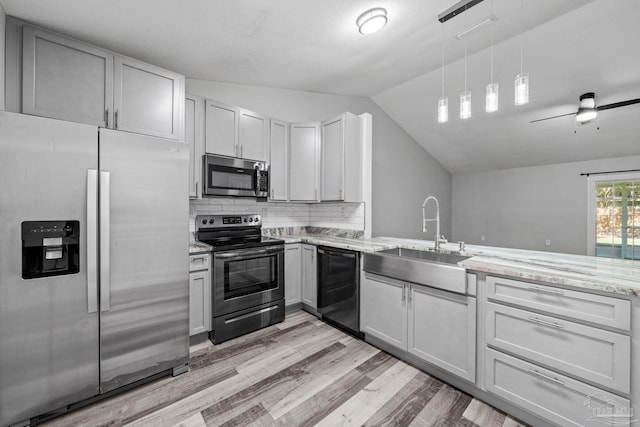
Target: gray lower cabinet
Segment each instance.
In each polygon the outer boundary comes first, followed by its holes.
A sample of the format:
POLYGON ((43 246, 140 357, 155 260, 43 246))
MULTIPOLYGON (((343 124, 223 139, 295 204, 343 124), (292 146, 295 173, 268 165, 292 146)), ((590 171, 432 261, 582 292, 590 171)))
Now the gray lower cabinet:
POLYGON ((371 335, 420 358, 440 368, 471 382, 475 382, 476 361, 475 357, 476 335, 476 297, 448 292, 420 285, 400 281, 364 272, 361 280, 362 304, 362 315, 361 330, 366 334, 371 335))
POLYGON ((211 308, 212 304, 211 288, 210 253, 190 255, 189 294, 189 306, 190 310, 189 325, 189 330, 190 336, 209 331, 211 330, 212 314, 211 308))
POLYGON ((285 306, 303 302, 302 301, 302 276, 301 253, 301 243, 294 243, 292 244, 285 244, 285 306))
POLYGON ((316 247, 313 245, 305 244, 301 244, 302 293, 302 303, 315 310, 317 309, 317 264, 316 247))
POLYGON ((408 318, 406 311, 406 283, 397 280, 368 273, 361 276, 361 331, 384 341, 396 347, 403 349, 407 348, 407 327, 408 318))
POLYGON ((629 426, 630 403, 628 399, 592 386, 557 372, 488 348, 486 354, 486 368, 487 390, 527 410, 562 426, 629 426))
MULTIPOLYGON (((60 119, 149 135, 179 140, 183 138, 184 79, 182 75, 75 40, 23 24, 22 31, 22 113, 60 119)), ((12 62, 17 55, 11 54, 12 62)))
POLYGON ((471 382, 475 384, 476 362, 476 298, 471 296, 449 292, 418 285, 412 285, 409 292, 408 351, 424 360, 471 382))

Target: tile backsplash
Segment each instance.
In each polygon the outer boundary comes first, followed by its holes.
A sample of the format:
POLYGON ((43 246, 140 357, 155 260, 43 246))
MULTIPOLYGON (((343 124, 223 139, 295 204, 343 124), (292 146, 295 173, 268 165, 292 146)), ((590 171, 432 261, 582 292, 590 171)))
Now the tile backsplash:
POLYGON ((307 226, 356 230, 364 230, 364 203, 320 203, 314 204, 267 202, 258 202, 254 199, 246 198, 233 198, 213 197, 199 199, 190 201, 190 231, 195 232, 195 216, 207 214, 257 213, 262 215, 262 224, 263 228, 286 227, 303 227, 307 226))

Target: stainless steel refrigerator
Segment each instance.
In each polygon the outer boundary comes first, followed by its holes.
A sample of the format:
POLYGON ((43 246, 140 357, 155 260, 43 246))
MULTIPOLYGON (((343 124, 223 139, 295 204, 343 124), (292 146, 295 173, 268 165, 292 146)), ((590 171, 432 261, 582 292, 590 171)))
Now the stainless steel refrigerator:
POLYGON ((188 145, 180 142, 20 114, 0 112, 0 426, 21 422, 168 370, 185 371, 188 364, 188 145))

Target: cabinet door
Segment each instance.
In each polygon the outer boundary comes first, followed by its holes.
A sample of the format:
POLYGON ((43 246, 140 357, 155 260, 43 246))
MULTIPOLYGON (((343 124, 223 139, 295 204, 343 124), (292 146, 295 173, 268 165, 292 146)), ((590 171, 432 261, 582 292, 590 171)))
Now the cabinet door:
POLYGON ((301 244, 302 252, 302 302, 315 310, 317 307, 317 270, 316 247, 312 245, 301 244))
POLYGON ((476 298, 468 296, 417 285, 412 285, 409 294, 409 316, 408 320, 409 328, 408 351, 424 360, 471 382, 475 382, 476 326, 476 298))
POLYGON ((106 127, 108 123, 113 101, 113 54, 93 47, 33 28, 25 26, 23 30, 23 113, 106 127))
POLYGON ((286 201, 288 197, 288 135, 289 125, 285 122, 271 119, 270 124, 270 172, 269 176, 270 182, 270 192, 269 196, 270 200, 279 201, 286 201))
POLYGON ((185 140, 189 145, 190 151, 189 174, 189 194, 190 198, 200 198, 202 189, 201 187, 202 171, 202 157, 204 153, 204 99, 196 96, 185 95, 185 140))
POLYGON ((326 201, 334 201, 343 199, 344 172, 344 121, 342 115, 338 117, 322 123, 321 156, 321 200, 326 201))
POLYGON ((200 271, 189 273, 189 309, 190 313, 189 320, 189 330, 190 336, 200 333, 210 331, 212 318, 211 311, 211 282, 209 269, 200 271))
POLYGON ((267 117, 245 109, 239 109, 239 132, 238 137, 239 151, 239 157, 252 160, 268 161, 268 127, 269 121, 267 117))
POLYGON ((206 116, 205 149, 206 153, 230 156, 235 157, 239 155, 237 147, 238 143, 239 113, 238 108, 209 100, 206 100, 206 116))
POLYGON ((406 294, 408 285, 396 280, 365 273, 361 285, 362 316, 361 329, 365 334, 371 335, 406 351, 407 345, 407 331, 406 294))
POLYGON ((160 137, 175 139, 181 139, 183 127, 184 85, 184 76, 134 59, 116 55, 114 62, 115 66, 114 79, 114 128, 120 130, 160 137))
POLYGON ((285 244, 285 304, 286 306, 302 302, 302 276, 301 253, 301 244, 285 244))
POLYGON ((318 201, 319 161, 319 139, 320 127, 319 123, 290 124, 289 175, 289 196, 291 201, 318 201))

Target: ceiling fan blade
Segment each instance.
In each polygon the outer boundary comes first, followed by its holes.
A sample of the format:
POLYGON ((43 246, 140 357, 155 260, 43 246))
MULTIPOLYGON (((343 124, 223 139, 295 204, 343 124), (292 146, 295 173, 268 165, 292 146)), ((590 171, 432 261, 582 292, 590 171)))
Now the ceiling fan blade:
POLYGON ((636 98, 638 99, 632 99, 624 101, 608 104, 595 107, 597 111, 599 111, 611 109, 635 104, 640 103, 640 98, 636 98))
POLYGON ((574 113, 570 113, 559 115, 553 116, 535 120, 530 121, 529 123, 533 123, 548 120, 563 117, 572 115, 576 115, 575 111, 574 113))

